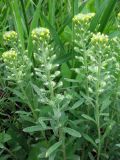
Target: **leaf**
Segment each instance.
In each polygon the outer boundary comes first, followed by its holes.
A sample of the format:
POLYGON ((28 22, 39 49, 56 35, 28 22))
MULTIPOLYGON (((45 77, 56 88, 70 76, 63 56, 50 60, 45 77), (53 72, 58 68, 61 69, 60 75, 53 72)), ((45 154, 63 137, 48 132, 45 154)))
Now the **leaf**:
POLYGON ((0 143, 5 143, 10 140, 11 140, 11 136, 10 135, 3 132, 1 133, 0 134, 0 143))
POLYGON ((3 149, 4 147, 4 146, 1 142, 0 144, 0 149, 3 149))
POLYGON ((116 144, 116 146, 120 148, 120 144, 116 144))
POLYGON ((83 104, 84 100, 85 99, 81 99, 79 100, 72 106, 70 110, 73 110, 79 107, 83 104))
POLYGON ((23 25, 21 19, 20 11, 18 1, 16 0, 11 0, 10 4, 12 8, 13 14, 15 19, 17 31, 19 36, 22 47, 23 51, 25 49, 24 38, 23 26, 22 28, 23 25))
POLYGON ((49 29, 51 33, 54 40, 54 41, 58 47, 59 47, 62 54, 65 54, 66 50, 65 52, 64 46, 61 40, 60 39, 58 34, 54 27, 50 24, 46 17, 44 16, 42 12, 40 12, 40 14, 46 25, 49 29))
POLYGON ((79 137, 80 139, 81 135, 78 131, 77 131, 73 129, 66 127, 64 127, 63 130, 64 132, 69 134, 70 135, 74 137, 79 137))
POLYGON ((37 85, 31 84, 35 92, 41 97, 41 91, 39 87, 37 85))
POLYGON ((88 153, 90 160, 95 160, 95 159, 91 152, 88 152, 88 153))
POLYGON ((96 121, 91 117, 85 114, 82 114, 82 118, 83 116, 84 118, 93 122, 96 124, 96 121))
POLYGON ((110 97, 105 97, 107 98, 104 98, 100 111, 102 113, 108 106, 109 108, 109 106, 111 103, 110 97))
POLYGON ((103 32, 106 26, 109 19, 114 8, 117 1, 115 0, 110 0, 108 1, 107 2, 107 7, 106 7, 104 12, 100 21, 100 26, 98 30, 98 31, 103 32))
POLYGON ((113 127, 116 123, 117 122, 113 121, 107 126, 109 127, 106 127, 106 129, 103 135, 102 134, 101 143, 104 143, 104 139, 109 135, 113 127))
POLYGON ((90 29, 92 32, 96 30, 94 29, 97 29, 97 31, 103 32, 106 26, 110 16, 114 8, 117 1, 115 0, 107 0, 103 1, 103 2, 101 6, 99 6, 99 9, 96 14, 91 23, 90 28, 90 29), (98 27, 98 26, 100 23, 100 27, 99 28, 95 28, 98 27))
POLYGON ((61 146, 62 142, 63 141, 60 141, 54 144, 48 149, 46 153, 46 157, 48 157, 56 150, 61 146))
POLYGON ((86 134, 83 134, 83 136, 86 140, 92 144, 93 144, 94 147, 97 148, 97 145, 96 144, 90 136, 86 134))
POLYGON ((33 43, 32 44, 31 31, 35 28, 36 28, 38 23, 40 11, 41 4, 42 0, 40 0, 38 3, 35 11, 33 17, 30 27, 29 37, 28 42, 28 47, 27 45, 29 56, 32 57, 33 43))
POLYGON ((49 9, 49 20, 50 24, 54 26, 55 24, 55 10, 56 4, 56 0, 50 0, 48 1, 49 9))
POLYGON ((52 128, 48 127, 44 128, 39 125, 34 126, 28 127, 27 127, 22 130, 25 132, 32 133, 37 131, 41 131, 50 129, 52 128))

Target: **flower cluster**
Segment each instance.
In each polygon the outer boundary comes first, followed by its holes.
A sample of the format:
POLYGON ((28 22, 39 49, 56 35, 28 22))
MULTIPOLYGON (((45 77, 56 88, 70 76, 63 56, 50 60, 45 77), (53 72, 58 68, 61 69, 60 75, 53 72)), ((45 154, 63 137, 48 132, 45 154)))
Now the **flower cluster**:
POLYGON ((92 38, 91 39, 91 43, 94 44, 104 44, 104 45, 108 43, 108 36, 100 33, 96 33, 98 34, 93 34, 92 38))
POLYGON ((91 13, 85 14, 80 13, 80 14, 74 16, 73 21, 76 25, 78 25, 82 23, 83 24, 88 24, 93 17, 94 17, 95 13, 91 13))
POLYGON ((8 31, 4 33, 3 38, 5 42, 9 44, 9 43, 14 42, 16 42, 18 37, 16 32, 14 31, 8 31))
POLYGON ((37 28, 33 29, 32 34, 31 32, 32 39, 36 42, 42 41, 49 40, 50 36, 50 33, 48 29, 46 28, 45 28, 39 27, 41 28, 37 28))
POLYGON ((13 61, 17 58, 17 53, 13 50, 9 50, 11 51, 7 51, 2 54, 2 59, 3 57, 4 62, 8 62, 13 61))
POLYGON ((19 47, 19 43, 15 43, 20 41, 16 41, 18 40, 17 33, 14 31, 8 31, 4 33, 3 38, 6 43, 10 46, 11 46, 11 50, 7 51, 2 54, 2 58, 4 62, 6 67, 7 75, 8 79, 15 81, 18 83, 22 83, 21 82, 26 80, 29 79, 30 75, 29 72, 31 68, 31 64, 32 65, 29 58, 28 57, 28 56, 25 51, 24 55, 23 53, 22 55, 21 51, 19 47))
POLYGON ((90 22, 93 17, 94 17, 95 13, 89 13, 85 14, 81 13, 79 14, 74 16, 73 21, 74 25, 75 37, 74 41, 77 45, 76 46, 80 49, 84 46, 86 46, 83 44, 87 43, 88 39, 90 39, 91 35, 91 32, 89 30, 90 22), (79 43, 79 48, 78 46, 79 43))
MULTIPOLYGON (((51 45, 48 40, 50 39, 50 33, 48 29, 44 28, 37 28, 32 31, 32 35, 33 41, 37 42, 36 43, 35 47, 36 51, 33 55, 34 55, 34 59, 36 63, 36 65, 35 72, 38 77, 40 77, 40 79, 43 83, 43 85, 47 90, 47 91, 49 90, 51 95, 53 96, 53 94, 54 90, 62 86, 62 82, 61 81, 56 84, 55 79, 60 75, 60 71, 55 70, 57 69, 59 65, 58 64, 54 64, 53 61, 55 60, 56 56, 53 52, 53 49, 51 45)), ((45 102, 47 102, 46 100, 45 98, 45 102)), ((44 101, 43 99, 42 101, 44 101)))

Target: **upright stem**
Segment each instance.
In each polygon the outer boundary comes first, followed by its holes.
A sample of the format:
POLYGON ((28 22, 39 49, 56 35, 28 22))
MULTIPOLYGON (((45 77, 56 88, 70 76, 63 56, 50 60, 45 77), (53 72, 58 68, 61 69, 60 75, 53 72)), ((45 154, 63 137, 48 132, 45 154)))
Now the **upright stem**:
POLYGON ((62 148, 63 156, 63 160, 67 160, 66 155, 65 143, 65 139, 64 136, 65 138, 64 133, 61 127, 59 130, 59 140, 61 141, 62 139, 62 148))
MULTIPOLYGON (((55 96, 54 89, 53 84, 52 86, 52 81, 50 75, 51 77, 51 73, 50 70, 45 66, 47 66, 49 62, 47 60, 47 55, 46 57, 47 54, 44 53, 45 51, 43 52, 44 54, 43 55, 44 62, 45 68, 45 72, 47 77, 49 90, 50 92, 50 100, 53 101, 55 96)), ((65 142, 65 138, 64 133, 62 127, 58 129, 60 130, 58 131, 59 133, 59 140, 62 141, 62 148, 63 156, 63 160, 67 160, 66 157, 65 142)), ((55 115, 55 112, 56 108, 55 107, 57 106, 53 105, 52 104, 52 108, 55 115)), ((59 122, 59 117, 58 119, 58 124, 59 122)))
POLYGON ((29 106, 33 115, 34 119, 37 119, 37 116, 35 112, 33 107, 31 105, 29 101, 29 99, 22 85, 21 84, 19 85, 22 92, 27 101, 27 103, 29 106))
POLYGON ((101 57, 99 54, 98 67, 97 77, 96 90, 96 120, 97 124, 98 136, 98 149, 97 160, 101 159, 100 158, 101 146, 101 140, 100 125, 100 112, 99 99, 99 95, 100 85, 100 81, 101 67, 101 57))
POLYGON ((85 82, 86 88, 86 93, 87 97, 89 97, 89 93, 88 86, 89 88, 88 83, 88 77, 87 79, 88 75, 88 69, 87 56, 87 50, 85 48, 84 53, 84 57, 85 69, 86 83, 85 82))

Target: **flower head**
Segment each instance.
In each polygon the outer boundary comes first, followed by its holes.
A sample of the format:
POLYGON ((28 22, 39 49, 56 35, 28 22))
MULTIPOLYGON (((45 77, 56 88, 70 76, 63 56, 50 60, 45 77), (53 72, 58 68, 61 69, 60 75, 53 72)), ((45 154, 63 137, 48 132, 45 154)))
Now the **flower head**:
POLYGON ((8 43, 14 41, 12 42, 16 42, 17 38, 17 33, 14 31, 8 31, 4 33, 3 36, 4 41, 8 43))
POLYGON ((108 36, 100 33, 96 33, 98 34, 93 34, 92 38, 91 39, 91 43, 96 44, 104 44, 105 45, 108 41, 108 36))
POLYGON ((2 59, 3 57, 4 62, 14 61, 17 57, 17 53, 13 50, 9 50, 11 51, 7 51, 2 54, 2 59))
POLYGON ((88 24, 91 19, 95 16, 95 13, 89 13, 85 14, 81 13, 79 14, 74 16, 73 21, 76 25, 81 24, 88 24))
POLYGON ((41 28, 37 28, 33 29, 32 33, 31 33, 33 40, 38 41, 48 40, 50 37, 50 33, 48 29, 46 28, 39 27, 41 28))

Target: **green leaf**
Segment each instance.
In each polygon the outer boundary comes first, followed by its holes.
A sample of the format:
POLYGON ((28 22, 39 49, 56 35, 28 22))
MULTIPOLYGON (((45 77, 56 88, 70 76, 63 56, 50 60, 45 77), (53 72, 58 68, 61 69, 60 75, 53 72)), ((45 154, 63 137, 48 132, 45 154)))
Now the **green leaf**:
POLYGON ((90 160, 95 160, 95 159, 91 152, 88 152, 88 153, 90 160))
POLYGON ((10 140, 11 140, 11 136, 10 135, 3 132, 1 133, 0 134, 0 143, 4 143, 10 140))
POLYGON ((84 103, 84 99, 81 99, 77 101, 70 109, 71 110, 73 110, 79 107, 84 103))
POLYGON ((56 0, 50 0, 48 1, 49 7, 49 20, 50 24, 54 26, 55 24, 55 12, 56 0))
POLYGON ((110 97, 105 97, 102 104, 100 111, 102 113, 108 106, 109 108, 109 106, 111 103, 110 97))
POLYGON ((4 147, 4 146, 1 142, 0 144, 0 149, 3 149, 4 147))
POLYGON ((42 0, 40 0, 38 3, 35 11, 33 17, 30 27, 29 37, 28 42, 28 48, 27 46, 28 50, 29 56, 32 57, 33 43, 32 42, 31 33, 33 29, 37 27, 38 22, 40 15, 39 17, 40 11, 40 9, 42 0))
POLYGON ((39 125, 34 126, 28 127, 23 129, 24 132, 32 133, 37 131, 41 131, 50 129, 52 128, 48 127, 44 128, 39 125))
POLYGON ((93 144, 94 147, 97 148, 97 146, 93 139, 88 135, 87 134, 83 134, 83 136, 86 140, 92 144, 93 144))
MULTIPOLYGON (((42 12, 40 12, 41 17, 44 21, 46 25, 49 29, 53 38, 56 45, 57 46, 60 48, 60 52, 63 54, 65 54, 65 51, 64 46, 61 40, 60 39, 58 34, 54 27, 50 24, 46 17, 44 16, 42 12)), ((58 52, 58 51, 57 50, 57 52, 58 52)))
POLYGON ((91 117, 85 114, 82 114, 82 118, 83 117, 88 120, 93 122, 96 123, 96 121, 91 117))
POLYGON ((24 39, 24 35, 23 26, 21 19, 20 10, 18 0, 12 0, 10 3, 10 4, 12 8, 13 13, 15 20, 17 30, 19 37, 23 50, 25 49, 24 39))
POLYGON ((46 153, 46 157, 48 157, 56 150, 61 146, 62 142, 63 141, 60 141, 54 144, 48 149, 46 153))
POLYGON ((108 1, 107 6, 108 7, 106 7, 104 12, 100 21, 100 26, 98 30, 98 31, 103 32, 106 26, 109 19, 114 8, 117 1, 115 0, 108 0, 107 3, 108 1))
POLYGON ((96 28, 97 30, 98 31, 103 32, 106 26, 110 16, 114 8, 117 1, 115 0, 105 0, 105 2, 104 0, 102 4, 99 8, 99 9, 96 14, 91 23, 90 28, 91 31, 95 31, 96 28), (100 27, 97 26, 100 24, 100 27))
POLYGON ((37 85, 31 84, 34 90, 37 94, 38 95, 41 97, 41 90, 40 89, 37 85))
POLYGON ((79 137, 80 139, 81 135, 78 131, 77 131, 73 129, 66 127, 64 127, 63 130, 64 132, 69 134, 70 135, 74 137, 79 137))
POLYGON ((120 148, 120 144, 116 144, 116 146, 120 148))

